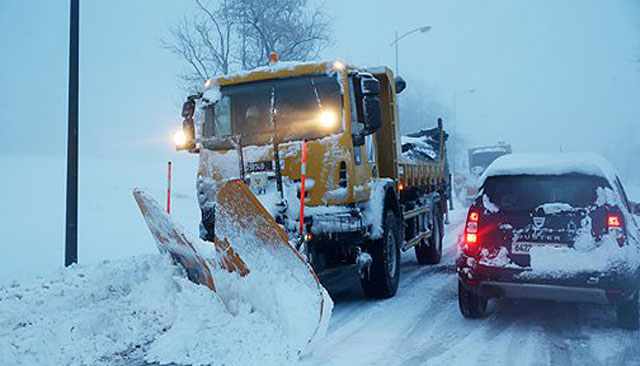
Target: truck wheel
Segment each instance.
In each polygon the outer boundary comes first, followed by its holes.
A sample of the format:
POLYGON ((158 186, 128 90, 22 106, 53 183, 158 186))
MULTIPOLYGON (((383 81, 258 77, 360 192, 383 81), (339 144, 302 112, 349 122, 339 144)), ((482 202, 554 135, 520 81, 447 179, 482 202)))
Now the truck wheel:
POLYGON ((415 247, 415 252, 418 263, 422 265, 429 264, 436 264, 440 263, 442 254, 442 239, 443 225, 442 214, 438 211, 434 217, 435 222, 433 226, 434 230, 427 242, 424 241, 415 247))
POLYGON ((488 299, 484 297, 480 296, 465 288, 459 280, 458 282, 458 302, 460 311, 465 318, 470 319, 474 319, 483 318, 487 316, 487 307, 488 299))
POLYGON ((372 257, 372 262, 369 269, 361 279, 361 285, 365 296, 372 298, 389 298, 394 296, 398 288, 400 272, 400 252, 401 234, 398 220, 392 211, 389 210, 385 212, 383 227, 383 235, 382 239, 371 242, 369 253, 372 257))
POLYGON ((638 292, 631 299, 618 304, 616 308, 617 322, 619 327, 625 329, 633 330, 637 330, 640 328, 639 315, 639 305, 638 292))

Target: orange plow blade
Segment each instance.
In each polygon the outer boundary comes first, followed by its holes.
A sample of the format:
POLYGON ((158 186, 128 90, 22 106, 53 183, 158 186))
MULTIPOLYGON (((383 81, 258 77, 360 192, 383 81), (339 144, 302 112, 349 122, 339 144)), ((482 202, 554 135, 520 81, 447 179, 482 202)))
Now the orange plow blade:
POLYGON ((160 251, 169 253, 175 261, 184 267, 191 281, 204 285, 219 293, 224 302, 238 297, 282 324, 284 329, 298 344, 299 349, 309 349, 326 331, 331 312, 332 302, 313 270, 295 248, 290 244, 286 233, 267 211, 256 197, 241 180, 229 180, 218 184, 215 213, 215 236, 213 244, 188 233, 163 210, 150 196, 139 190, 134 190, 134 196, 160 251), (240 274, 240 278, 236 280, 220 275, 220 269, 240 274))
POLYGON ((149 228, 160 252, 170 254, 174 261, 184 267, 191 281, 208 287, 212 290, 216 290, 212 272, 217 268, 222 268, 232 272, 237 272, 242 276, 248 275, 249 271, 242 259, 233 250, 227 241, 214 240, 214 243, 206 242, 188 233, 166 213, 152 197, 144 192, 136 189, 133 193, 134 197, 149 228))
MULTIPOLYGON (((309 305, 317 309, 317 326, 311 338, 324 326, 329 319, 332 305, 331 301, 312 268, 295 248, 290 244, 286 232, 273 218, 242 180, 236 179, 221 183, 217 192, 215 232, 217 237, 222 237, 229 240, 233 246, 252 269, 282 273, 286 278, 282 279, 286 281, 298 292, 307 293, 306 299, 312 299, 309 305)), ((282 296, 288 296, 285 290, 282 296)))

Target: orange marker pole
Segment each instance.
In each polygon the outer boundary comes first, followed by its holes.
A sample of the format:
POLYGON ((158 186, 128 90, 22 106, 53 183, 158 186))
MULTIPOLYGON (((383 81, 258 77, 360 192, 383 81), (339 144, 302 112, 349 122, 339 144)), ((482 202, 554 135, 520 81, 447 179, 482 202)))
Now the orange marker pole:
POLYGON ((168 161, 168 170, 167 191, 167 206, 166 204, 167 209, 167 213, 170 214, 171 208, 171 189, 172 169, 172 165, 171 161, 168 161))
POLYGON ((301 177, 301 181, 300 204, 300 235, 303 236, 304 234, 304 219, 305 197, 306 170, 307 154, 307 144, 306 140, 303 140, 302 149, 302 154, 301 177))

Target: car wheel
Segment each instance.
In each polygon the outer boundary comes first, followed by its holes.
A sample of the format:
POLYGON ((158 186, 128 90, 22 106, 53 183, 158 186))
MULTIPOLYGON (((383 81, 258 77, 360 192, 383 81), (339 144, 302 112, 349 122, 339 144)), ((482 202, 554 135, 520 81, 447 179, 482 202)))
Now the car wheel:
POLYGON ((369 268, 361 279, 361 285, 365 296, 373 298, 389 298, 394 296, 398 288, 400 272, 400 255, 401 233, 398 220, 393 212, 389 210, 385 212, 383 227, 383 235, 382 239, 371 242, 369 252, 372 258, 372 262, 369 268))
POLYGON ((436 264, 440 263, 442 255, 442 244, 443 222, 442 215, 439 211, 434 214, 433 233, 427 242, 423 242, 416 246, 415 249, 416 258, 419 264, 423 265, 428 264, 436 264))
POLYGON ((459 308, 461 312, 464 317, 470 319, 474 319, 483 318, 487 316, 487 308, 488 298, 480 296, 470 291, 462 285, 461 281, 458 281, 458 300, 459 308))
POLYGON ((625 329, 633 330, 637 330, 640 328, 639 313, 639 304, 638 293, 636 293, 631 299, 617 304, 616 308, 617 322, 619 327, 625 329))

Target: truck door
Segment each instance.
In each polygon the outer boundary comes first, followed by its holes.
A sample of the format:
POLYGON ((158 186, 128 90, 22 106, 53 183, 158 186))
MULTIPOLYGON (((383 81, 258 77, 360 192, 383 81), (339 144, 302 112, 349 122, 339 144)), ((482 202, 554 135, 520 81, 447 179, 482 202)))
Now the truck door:
MULTIPOLYGON (((374 140, 371 135, 365 136, 365 143, 360 146, 353 146, 353 193, 355 200, 362 200, 368 197, 369 188, 367 184, 371 177, 376 175, 375 168, 375 153, 374 140)), ((364 120, 362 108, 362 95, 358 89, 360 85, 359 81, 354 81, 355 75, 351 75, 348 80, 349 98, 348 109, 350 110, 345 114, 350 118, 351 134, 358 134, 364 130, 364 120)))

